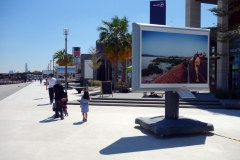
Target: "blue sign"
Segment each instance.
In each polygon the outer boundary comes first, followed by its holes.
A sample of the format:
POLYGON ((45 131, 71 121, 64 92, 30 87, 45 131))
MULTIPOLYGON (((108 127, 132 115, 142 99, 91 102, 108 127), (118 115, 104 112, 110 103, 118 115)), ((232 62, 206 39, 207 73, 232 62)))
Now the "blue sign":
POLYGON ((164 1, 150 1, 150 24, 153 24, 166 25, 166 2, 164 1))

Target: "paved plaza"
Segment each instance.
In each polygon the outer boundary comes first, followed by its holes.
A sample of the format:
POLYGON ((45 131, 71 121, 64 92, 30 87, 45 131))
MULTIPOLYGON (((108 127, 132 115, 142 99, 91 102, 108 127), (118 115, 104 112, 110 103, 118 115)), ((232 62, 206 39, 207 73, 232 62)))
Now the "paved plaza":
MULTIPOLYGON (((180 108, 179 115, 213 124, 215 131, 205 134, 190 134, 166 136, 162 137, 154 134, 140 127, 135 122, 135 117, 150 117, 164 115, 164 108, 142 107, 127 107, 105 106, 90 106, 88 122, 82 123, 82 116, 78 105, 68 105, 69 116, 62 120, 53 118, 54 113, 51 105, 49 105, 48 91, 45 90, 45 85, 35 82, 25 84, 16 84, 0 86, 0 160, 93 160, 156 160, 217 160, 240 160, 240 110, 212 109, 190 108, 180 108)), ((80 99, 81 95, 77 94, 76 90, 68 90, 69 101, 80 99)))

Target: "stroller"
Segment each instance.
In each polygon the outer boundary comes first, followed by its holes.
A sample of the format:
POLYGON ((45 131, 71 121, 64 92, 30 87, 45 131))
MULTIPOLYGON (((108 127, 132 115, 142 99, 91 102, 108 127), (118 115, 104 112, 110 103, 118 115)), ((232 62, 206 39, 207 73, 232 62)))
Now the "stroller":
POLYGON ((68 116, 67 107, 68 97, 66 93, 64 93, 64 94, 67 99, 64 103, 63 101, 63 112, 64 116, 68 116))
POLYGON ((63 104, 63 112, 64 116, 68 116, 67 107, 67 105, 65 104, 63 104))

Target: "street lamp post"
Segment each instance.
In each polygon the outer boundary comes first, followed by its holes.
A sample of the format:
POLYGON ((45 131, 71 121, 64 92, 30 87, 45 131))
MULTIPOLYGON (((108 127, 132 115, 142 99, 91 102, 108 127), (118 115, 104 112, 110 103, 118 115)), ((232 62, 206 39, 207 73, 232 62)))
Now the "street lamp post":
POLYGON ((63 31, 64 36, 65 34, 65 91, 67 95, 67 36, 69 33, 69 29, 68 28, 64 28, 63 31))
MULTIPOLYGON (((53 76, 54 74, 54 55, 53 57, 53 76)), ((54 77, 55 77, 55 76, 54 75, 54 77)))

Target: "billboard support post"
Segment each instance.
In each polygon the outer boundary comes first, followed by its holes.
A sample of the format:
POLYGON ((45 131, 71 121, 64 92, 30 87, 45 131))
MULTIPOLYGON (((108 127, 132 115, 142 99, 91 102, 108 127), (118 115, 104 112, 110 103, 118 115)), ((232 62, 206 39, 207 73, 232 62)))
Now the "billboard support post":
POLYGON ((178 119, 179 115, 179 97, 178 93, 171 91, 165 91, 165 118, 171 118, 178 119))
MULTIPOLYGON (((214 131, 214 129, 213 125, 209 123, 205 123, 200 121, 188 118, 181 116, 179 116, 179 97, 183 97, 181 95, 187 94, 186 93, 182 93, 178 91, 165 91, 165 116, 144 117, 139 117, 135 119, 135 123, 140 125, 144 128, 152 131, 156 134, 161 135, 172 135, 176 134, 193 133, 203 132, 214 131)), ((186 92, 188 91, 183 91, 186 92)))

